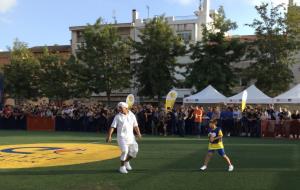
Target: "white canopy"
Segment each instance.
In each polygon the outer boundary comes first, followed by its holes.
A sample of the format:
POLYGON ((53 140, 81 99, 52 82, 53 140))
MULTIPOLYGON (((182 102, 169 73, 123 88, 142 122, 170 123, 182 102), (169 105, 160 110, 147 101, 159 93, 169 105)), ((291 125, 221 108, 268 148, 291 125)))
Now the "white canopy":
POLYGON ((227 101, 227 98, 219 92, 213 87, 210 85, 206 87, 206 88, 199 92, 195 94, 190 96, 183 99, 183 103, 223 103, 227 101))
MULTIPOLYGON (((271 104, 273 103, 273 99, 268 96, 258 89, 255 85, 252 85, 246 89, 247 93, 247 98, 246 103, 249 104, 271 104)), ((233 96, 228 98, 228 103, 242 103, 242 101, 243 91, 233 96)))
POLYGON ((286 92, 281 94, 274 98, 274 103, 300 103, 300 84, 299 84, 295 86, 291 89, 286 92))

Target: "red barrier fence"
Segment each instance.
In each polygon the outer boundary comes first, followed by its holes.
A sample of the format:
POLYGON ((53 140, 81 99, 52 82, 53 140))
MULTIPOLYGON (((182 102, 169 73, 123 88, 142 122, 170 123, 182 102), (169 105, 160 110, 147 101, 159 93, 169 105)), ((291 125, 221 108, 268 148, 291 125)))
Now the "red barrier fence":
MULTIPOLYGON (((268 120, 261 120, 258 129, 260 129, 261 137, 277 137, 296 138, 300 138, 300 120, 286 120, 282 121, 268 120)), ((47 117, 31 116, 27 116, 27 123, 26 121, 27 130, 32 131, 54 131, 59 128, 56 127, 56 119, 55 117, 47 117)), ((64 123, 60 123, 63 126, 66 123, 62 122, 64 123)), ((250 130, 251 132, 251 128, 250 126, 250 130)), ((58 121, 57 124, 59 124, 58 121)))
POLYGON ((55 118, 49 117, 30 116, 29 116, 27 116, 27 130, 32 131, 55 131, 55 118))
POLYGON ((286 137, 288 138, 292 137, 296 138, 297 136, 299 139, 300 131, 300 121, 296 120, 286 120, 282 121, 268 120, 262 120, 261 123, 261 136, 264 137, 286 137))

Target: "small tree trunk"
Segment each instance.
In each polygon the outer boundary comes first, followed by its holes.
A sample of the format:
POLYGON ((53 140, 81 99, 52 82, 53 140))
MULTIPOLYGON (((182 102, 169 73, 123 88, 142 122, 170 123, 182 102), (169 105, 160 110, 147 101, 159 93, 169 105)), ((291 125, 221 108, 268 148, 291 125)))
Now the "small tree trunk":
POLYGON ((107 105, 110 105, 111 103, 111 91, 107 91, 107 105))
POLYGON ((161 99, 162 101, 161 96, 162 95, 157 95, 157 101, 158 105, 161 105, 161 99))

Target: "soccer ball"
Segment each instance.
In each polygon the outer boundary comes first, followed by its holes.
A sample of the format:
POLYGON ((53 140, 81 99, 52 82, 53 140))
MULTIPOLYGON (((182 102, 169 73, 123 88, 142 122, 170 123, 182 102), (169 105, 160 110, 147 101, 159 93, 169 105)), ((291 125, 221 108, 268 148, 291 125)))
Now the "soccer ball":
POLYGON ((216 133, 211 133, 211 137, 216 137, 216 133))

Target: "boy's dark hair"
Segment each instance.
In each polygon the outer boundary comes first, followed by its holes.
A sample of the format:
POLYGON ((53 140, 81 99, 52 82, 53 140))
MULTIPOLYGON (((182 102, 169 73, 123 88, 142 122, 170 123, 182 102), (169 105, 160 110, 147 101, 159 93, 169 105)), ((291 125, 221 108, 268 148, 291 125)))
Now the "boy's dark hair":
POLYGON ((215 125, 217 125, 217 119, 211 119, 210 122, 211 123, 215 125))

